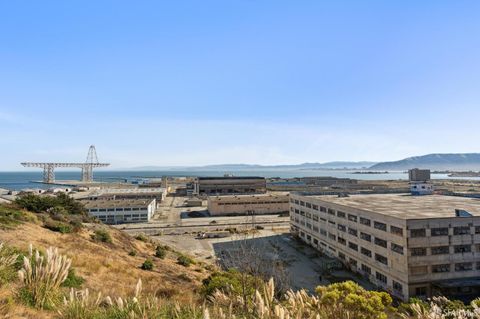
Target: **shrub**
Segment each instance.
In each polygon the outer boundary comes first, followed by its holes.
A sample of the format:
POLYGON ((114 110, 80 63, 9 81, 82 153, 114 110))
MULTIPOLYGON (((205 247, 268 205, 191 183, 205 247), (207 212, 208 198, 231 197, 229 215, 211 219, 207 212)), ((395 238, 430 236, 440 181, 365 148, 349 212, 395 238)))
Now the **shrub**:
POLYGON ((73 231, 73 227, 70 225, 63 222, 61 222, 50 220, 51 221, 47 221, 44 225, 44 227, 52 231, 59 232, 63 234, 70 233, 73 231))
POLYGON ((217 291, 230 291, 238 295, 245 294, 249 295, 253 295, 255 288, 254 288, 258 282, 253 276, 243 273, 243 274, 238 271, 234 269, 231 269, 227 271, 222 271, 216 272, 211 275, 207 278, 203 280, 202 291, 203 296, 209 296, 213 295, 217 291))
POLYGON ((136 251, 132 249, 133 250, 129 251, 128 255, 131 256, 136 256, 137 254, 137 252, 136 251))
POLYGON ((91 235, 91 236, 93 240, 108 243, 112 243, 112 238, 109 232, 105 229, 97 229, 99 230, 95 230, 94 234, 91 235))
POLYGON ((145 270, 149 270, 149 271, 153 270, 154 266, 153 262, 149 257, 148 260, 147 258, 141 266, 141 269, 145 270))
POLYGON ((61 295, 60 286, 67 278, 71 263, 71 260, 65 256, 59 254, 57 249, 51 247, 47 249, 45 257, 41 255, 38 250, 33 251, 32 247, 30 244, 29 257, 24 257, 23 264, 23 268, 17 273, 22 284, 19 295, 22 301, 28 305, 38 308, 52 308, 59 303, 61 295))
POLYGON ((195 263, 193 259, 189 257, 184 255, 179 255, 177 259, 177 263, 181 265, 186 267, 190 266, 190 265, 195 263))
POLYGON ((0 204, 0 229, 13 229, 18 225, 25 221, 34 222, 38 221, 35 215, 29 212, 22 210, 18 208, 13 205, 0 204))
POLYGON ((74 268, 70 268, 68 272, 68 274, 65 280, 62 284, 62 287, 75 288, 80 288, 85 281, 85 279, 80 276, 76 275, 74 268))
POLYGON ((167 253, 165 248, 161 246, 157 246, 156 248, 155 255, 156 257, 161 259, 165 258, 166 254, 167 253))
POLYGON ((139 233, 139 234, 135 236, 135 239, 145 242, 149 242, 149 237, 143 233, 139 233))

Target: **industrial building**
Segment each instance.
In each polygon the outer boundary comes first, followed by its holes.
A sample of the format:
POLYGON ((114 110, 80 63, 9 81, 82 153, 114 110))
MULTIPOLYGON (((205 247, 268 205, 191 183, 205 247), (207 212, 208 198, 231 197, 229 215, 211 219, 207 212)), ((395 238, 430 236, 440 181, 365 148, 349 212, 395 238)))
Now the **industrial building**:
POLYGON ((95 191, 86 195, 85 194, 85 198, 92 200, 104 200, 137 199, 155 199, 157 204, 163 201, 167 193, 166 188, 102 188, 95 191))
POLYGON ((212 196, 208 197, 208 210, 211 216, 226 215, 248 215, 246 214, 254 215, 265 214, 288 213, 289 209, 289 193, 284 193, 282 194, 270 194, 248 195, 212 196))
POLYGON ((107 224, 115 224, 130 223, 147 222, 152 218, 156 210, 156 200, 154 199, 132 199, 112 200, 113 199, 106 200, 104 199, 88 200, 81 201, 90 215, 97 217, 101 221, 107 224))
POLYGON ((410 191, 412 195, 431 195, 434 191, 434 187, 430 180, 431 176, 430 170, 426 169, 419 169, 415 168, 408 171, 409 177, 410 191))
POLYGON ((189 185, 190 191, 187 188, 187 193, 191 193, 193 195, 217 195, 240 194, 253 194, 266 193, 266 180, 264 177, 244 176, 240 177, 236 176, 226 176, 224 177, 198 177, 189 185))
POLYGON ((323 252, 339 259, 353 270, 362 274, 372 282, 399 298, 406 300, 415 296, 423 298, 438 295, 445 295, 453 298, 466 300, 480 294, 480 199, 437 195, 423 196, 413 196, 409 194, 386 194, 339 196, 311 196, 300 194, 291 194, 290 205, 291 232, 298 235, 306 243, 323 252))

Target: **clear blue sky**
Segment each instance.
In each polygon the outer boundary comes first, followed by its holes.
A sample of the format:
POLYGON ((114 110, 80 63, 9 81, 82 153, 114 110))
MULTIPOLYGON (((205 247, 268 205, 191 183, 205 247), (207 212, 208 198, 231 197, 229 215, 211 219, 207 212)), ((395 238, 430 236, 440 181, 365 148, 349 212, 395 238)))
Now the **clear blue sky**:
POLYGON ((340 160, 389 160, 435 152, 479 152, 480 115, 480 1, 292 1, 275 0, 163 1, 45 1, 1 1, 0 9, 0 170, 20 170, 19 161, 84 161, 89 144, 95 144, 101 160, 110 161, 114 168, 147 165, 196 165, 226 163, 278 164, 340 160))

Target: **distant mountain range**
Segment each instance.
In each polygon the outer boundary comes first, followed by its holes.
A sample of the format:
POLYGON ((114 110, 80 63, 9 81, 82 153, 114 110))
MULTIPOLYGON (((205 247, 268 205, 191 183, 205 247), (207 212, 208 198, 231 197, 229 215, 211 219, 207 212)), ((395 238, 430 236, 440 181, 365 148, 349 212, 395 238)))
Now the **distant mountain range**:
POLYGON ((480 153, 466 153, 464 154, 431 154, 406 158, 398 161, 386 162, 382 162, 371 166, 368 170, 377 170, 381 171, 384 170, 388 171, 397 170, 407 170, 413 168, 427 168, 433 170, 439 170, 462 171, 474 170, 475 171, 480 170, 480 153))
POLYGON ((205 170, 222 171, 227 172, 231 170, 235 171, 242 170, 273 170, 286 169, 290 170, 325 169, 366 169, 375 164, 377 162, 370 162, 364 161, 358 162, 336 161, 335 162, 319 163, 307 163, 287 165, 269 165, 247 164, 222 164, 188 167, 190 166, 171 166, 167 167, 155 166, 146 166, 131 168, 134 170, 176 170, 199 171, 205 170))
POLYGON ((146 166, 131 168, 129 170, 146 171, 160 171, 164 170, 185 171, 219 171, 227 173, 234 171, 277 170, 320 170, 339 169, 379 171, 402 171, 414 168, 427 168, 433 170, 468 171, 480 171, 480 153, 468 153, 464 154, 431 154, 406 158, 401 160, 388 162, 376 162, 362 161, 358 162, 340 161, 321 163, 307 163, 287 165, 268 165, 246 164, 224 164, 200 166, 162 166, 146 166))

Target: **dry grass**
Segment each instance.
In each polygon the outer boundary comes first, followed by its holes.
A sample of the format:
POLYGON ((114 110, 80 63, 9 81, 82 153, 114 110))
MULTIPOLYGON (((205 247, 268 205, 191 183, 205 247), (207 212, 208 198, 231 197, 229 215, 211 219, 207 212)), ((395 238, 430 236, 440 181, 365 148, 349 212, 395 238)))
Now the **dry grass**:
POLYGON ((163 259, 153 258, 155 266, 153 271, 144 271, 139 268, 145 259, 154 256, 156 245, 136 240, 116 229, 108 228, 113 240, 112 244, 97 242, 91 239, 91 235, 99 225, 89 225, 78 233, 74 234, 62 234, 50 231, 35 224, 27 223, 17 226, 15 230, 0 230, 0 241, 26 251, 30 242, 35 247, 58 247, 60 253, 66 255, 72 259, 72 264, 78 275, 86 279, 84 286, 92 291, 100 292, 105 295, 120 296, 129 294, 139 278, 145 283, 144 292, 155 294, 158 289, 162 290, 179 291, 173 295, 181 301, 190 300, 207 274, 194 271, 177 264, 173 256, 163 259), (177 277, 181 272, 193 280, 186 282, 177 277), (133 249, 137 252, 136 256, 128 255, 133 249))

